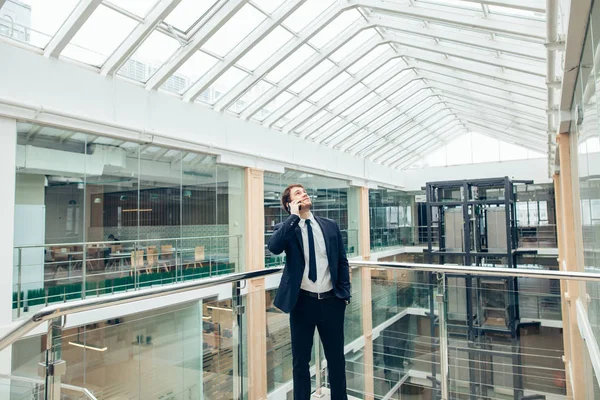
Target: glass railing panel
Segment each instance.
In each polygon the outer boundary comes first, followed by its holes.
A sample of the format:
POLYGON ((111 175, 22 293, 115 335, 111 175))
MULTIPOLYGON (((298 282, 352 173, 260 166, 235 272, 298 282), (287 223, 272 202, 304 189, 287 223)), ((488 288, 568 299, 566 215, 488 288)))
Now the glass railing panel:
POLYGON ((350 304, 346 306, 344 325, 345 344, 351 343, 362 335, 363 330, 362 325, 362 289, 361 268, 350 268, 351 286, 351 292, 352 298, 350 304))
MULTIPOLYGON (((202 378, 204 373, 206 391, 213 387, 212 383, 215 375, 219 376, 219 369, 214 367, 214 360, 222 367, 227 363, 220 359, 227 350, 227 344, 219 342, 227 327, 227 318, 221 319, 218 313, 227 313, 227 311, 213 312, 206 307, 212 305, 227 308, 225 304, 214 302, 192 302, 143 313, 131 314, 64 330, 61 338, 52 349, 66 362, 67 370, 61 380, 63 384, 87 388, 99 399, 123 398, 138 399, 155 398, 202 399, 202 378), (221 327, 207 326, 213 319, 221 321, 221 327)), ((224 368, 227 372, 221 375, 228 375, 229 368, 224 368)))
POLYGON ((289 325, 289 315, 284 313, 275 307, 273 303, 277 289, 267 291, 266 298, 267 345, 267 388, 269 392, 273 392, 292 379, 292 358, 291 337, 289 325))
POLYGON ((388 248, 403 246, 410 246, 415 245, 416 227, 410 226, 405 226, 401 227, 381 228, 372 227, 370 230, 370 236, 371 250, 378 251, 388 248))
POLYGON ((0 377, 0 398, 10 400, 14 399, 25 400, 41 398, 43 394, 43 385, 39 383, 23 381, 18 379, 4 378, 0 377))
POLYGON ((149 287, 232 273, 240 267, 241 235, 138 240, 134 241, 82 243, 15 247, 14 285, 12 299, 13 316, 18 319, 22 314, 40 309, 46 305, 117 293, 149 287))
MULTIPOLYGON (((566 385, 563 359, 563 337, 559 327, 544 325, 544 319, 549 319, 540 308, 540 299, 549 295, 540 289, 538 279, 486 277, 449 277, 438 279, 438 292, 444 294, 444 308, 446 319, 447 338, 439 338, 447 343, 449 372, 448 387, 451 398, 472 395, 483 398, 523 397, 524 393, 543 396, 566 395, 566 385), (516 288, 529 288, 524 296, 516 288), (519 310, 525 311, 529 318, 520 315, 519 310)), ((435 372, 438 380, 443 379, 439 367, 435 372)), ((560 319, 560 303, 558 309, 560 319)))

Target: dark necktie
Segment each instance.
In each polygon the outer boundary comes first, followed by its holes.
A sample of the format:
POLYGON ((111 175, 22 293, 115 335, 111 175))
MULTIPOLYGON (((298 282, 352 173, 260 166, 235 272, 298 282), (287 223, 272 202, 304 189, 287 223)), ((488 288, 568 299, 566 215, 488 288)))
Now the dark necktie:
POLYGON ((309 270, 308 277, 311 282, 316 282, 317 274, 315 248, 313 232, 309 218, 308 220, 307 218, 306 223, 308 235, 309 253, 309 270))

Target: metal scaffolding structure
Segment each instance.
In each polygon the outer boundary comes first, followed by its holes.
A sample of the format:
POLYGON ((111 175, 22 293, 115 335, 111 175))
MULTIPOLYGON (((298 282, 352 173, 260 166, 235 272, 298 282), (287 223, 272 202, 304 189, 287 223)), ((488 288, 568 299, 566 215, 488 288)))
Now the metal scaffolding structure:
MULTIPOLYGON (((518 249, 515 185, 520 184, 532 184, 532 181, 513 181, 505 177, 501 178, 438 182, 430 182, 426 184, 427 235, 428 239, 427 262, 440 264, 453 263, 478 266, 500 266, 508 268, 517 268, 518 255, 535 251, 518 249)), ((446 274, 443 284, 447 292, 449 336, 463 345, 468 356, 469 391, 471 400, 488 396, 487 391, 495 387, 495 366, 489 357, 502 357, 507 355, 494 350, 493 338, 511 346, 512 387, 515 400, 523 399, 522 365, 520 350, 520 329, 524 324, 520 321, 519 302, 519 286, 517 277, 499 279, 446 274), (459 304, 454 313, 452 304, 459 304)), ((430 273, 430 321, 431 337, 436 338, 435 331, 437 324, 433 306, 434 292, 437 285, 434 275, 430 273)), ((436 376, 436 364, 432 363, 432 377, 436 376)), ((438 345, 432 340, 433 347, 438 345)))

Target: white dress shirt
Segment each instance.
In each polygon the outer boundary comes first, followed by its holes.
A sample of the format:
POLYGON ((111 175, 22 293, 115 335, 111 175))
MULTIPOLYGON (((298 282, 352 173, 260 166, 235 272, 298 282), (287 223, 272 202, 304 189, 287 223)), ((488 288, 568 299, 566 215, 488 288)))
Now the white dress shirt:
POLYGON ((309 270, 309 253, 308 230, 305 219, 300 219, 299 226, 301 230, 304 251, 305 265, 303 277, 301 285, 301 289, 316 293, 328 292, 333 288, 328 263, 326 246, 323 233, 319 224, 314 217, 312 213, 309 213, 309 218, 313 233, 315 248, 317 275, 317 279, 314 283, 308 278, 309 270))

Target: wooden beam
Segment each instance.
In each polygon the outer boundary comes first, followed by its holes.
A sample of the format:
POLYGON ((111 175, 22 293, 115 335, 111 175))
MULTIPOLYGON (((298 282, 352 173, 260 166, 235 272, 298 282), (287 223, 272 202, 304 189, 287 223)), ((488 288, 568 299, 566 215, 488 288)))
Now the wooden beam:
MULTIPOLYGON (((573 391, 572 384, 572 379, 569 372, 571 367, 570 340, 570 333, 569 322, 570 320, 568 303, 566 297, 568 289, 568 283, 562 279, 560 282, 561 304, 563 332, 563 341, 564 351, 563 360, 565 367, 565 381, 567 398, 572 398, 573 391)), ((565 264, 563 263, 564 255, 565 238, 563 234, 562 204, 562 200, 560 180, 560 176, 557 172, 553 177, 555 192, 556 224, 557 228, 558 256, 559 269, 563 270, 565 264)))
MULTIPOLYGON (((249 400, 267 399, 267 377, 266 314, 265 283, 264 278, 248 281, 247 308, 246 312, 247 318, 247 344, 248 396, 249 400)), ((244 238, 246 259, 246 271, 264 269, 264 171, 250 168, 245 168, 245 196, 246 202, 245 217, 246 221, 244 238)))
MULTIPOLYGON (((364 375, 364 400, 374 400, 374 373, 373 367, 374 363, 373 348, 372 309, 371 272, 371 268, 362 268, 361 273, 361 294, 362 324, 364 339, 363 357, 364 375)), ((359 248, 363 260, 370 260, 370 232, 369 209, 369 189, 366 187, 359 187, 359 205, 360 209, 359 214, 359 248)))
MULTIPOLYGON (((573 190, 573 172, 572 168, 570 139, 568 134, 562 133, 557 136, 560 158, 560 177, 559 181, 560 195, 560 209, 557 208, 557 218, 561 221, 560 234, 563 244, 559 249, 559 257, 561 261, 561 270, 576 271, 580 269, 578 265, 577 248, 576 220, 575 215, 578 210, 574 201, 573 190)), ((580 289, 578 281, 567 281, 567 291, 564 296, 569 317, 567 321, 569 342, 567 344, 570 360, 574 361, 567 364, 572 390, 573 399, 584 399, 586 387, 584 356, 584 344, 579 331, 577 320, 576 300, 580 297, 580 289)))

